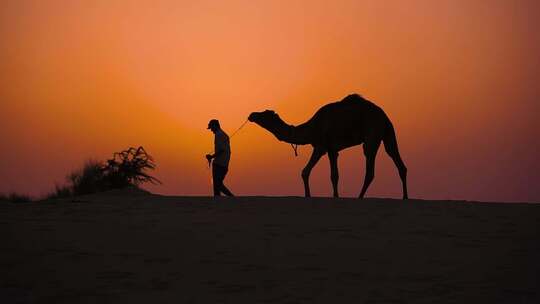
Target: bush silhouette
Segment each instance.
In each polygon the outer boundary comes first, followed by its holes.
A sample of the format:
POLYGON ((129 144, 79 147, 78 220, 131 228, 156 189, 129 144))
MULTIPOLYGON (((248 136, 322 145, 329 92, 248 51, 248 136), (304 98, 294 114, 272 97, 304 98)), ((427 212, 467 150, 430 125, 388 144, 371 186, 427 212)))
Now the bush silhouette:
POLYGON ((67 176, 67 178, 72 188, 62 189, 60 186, 61 191, 67 191, 67 189, 70 189, 71 194, 75 195, 79 195, 93 193, 102 191, 107 189, 104 183, 104 176, 102 167, 101 163, 93 160, 88 160, 80 170, 73 172, 67 176))
POLYGON ((156 166, 153 158, 141 147, 135 148, 131 147, 126 150, 120 152, 114 153, 112 158, 108 160, 104 164, 98 161, 92 160, 87 161, 82 168, 73 172, 67 176, 68 184, 63 186, 57 185, 54 192, 47 197, 50 198, 58 198, 88 194, 132 186, 137 187, 144 183, 149 182, 153 184, 160 184, 160 181, 146 173, 147 170, 154 170, 156 166))
POLYGON ((155 184, 161 183, 160 181, 146 173, 147 170, 154 170, 156 166, 153 158, 141 147, 136 149, 132 147, 124 151, 113 154, 113 158, 108 160, 106 165, 103 169, 104 179, 108 186, 112 188, 120 188, 132 185, 137 186, 143 183, 148 182, 155 184))

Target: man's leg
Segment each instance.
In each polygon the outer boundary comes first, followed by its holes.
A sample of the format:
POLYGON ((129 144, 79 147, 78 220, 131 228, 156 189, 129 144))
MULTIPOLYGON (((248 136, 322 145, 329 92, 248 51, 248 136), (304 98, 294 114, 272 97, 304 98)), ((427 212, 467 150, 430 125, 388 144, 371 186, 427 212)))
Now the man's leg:
POLYGON ((222 193, 228 196, 234 196, 230 191, 224 184, 223 181, 228 171, 228 168, 218 165, 216 165, 216 174, 217 178, 218 194, 222 193))
POLYGON ((222 187, 221 189, 221 193, 222 191, 225 195, 230 196, 234 196, 228 188, 224 185, 223 181, 228 171, 228 170, 226 167, 223 175, 223 178, 221 182, 222 187))
POLYGON ((212 176, 213 186, 214 196, 220 196, 221 188, 223 181, 223 177, 221 177, 222 173, 218 166, 214 164, 212 166, 212 176))

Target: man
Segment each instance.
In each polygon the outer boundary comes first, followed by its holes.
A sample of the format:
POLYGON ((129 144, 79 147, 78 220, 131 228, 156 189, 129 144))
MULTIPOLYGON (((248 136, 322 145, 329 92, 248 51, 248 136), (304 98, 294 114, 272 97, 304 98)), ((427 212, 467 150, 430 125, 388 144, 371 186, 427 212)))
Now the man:
POLYGON ((209 121, 208 128, 215 134, 214 143, 214 155, 209 154, 205 155, 209 163, 212 159, 212 168, 213 186, 214 196, 218 196, 222 193, 228 196, 234 196, 224 184, 223 181, 228 171, 228 166, 231 152, 230 149, 229 137, 220 127, 219 120, 213 119, 209 121))

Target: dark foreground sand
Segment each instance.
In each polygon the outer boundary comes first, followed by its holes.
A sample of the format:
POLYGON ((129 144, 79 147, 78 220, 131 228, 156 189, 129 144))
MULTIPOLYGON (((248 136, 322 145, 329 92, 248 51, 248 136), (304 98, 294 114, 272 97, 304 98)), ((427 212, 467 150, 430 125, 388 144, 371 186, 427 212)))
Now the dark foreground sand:
POLYGON ((138 193, 114 192, 62 201, 16 205, 9 203, 0 203, 0 303, 540 303, 540 238, 540 205, 433 201, 373 199, 368 200, 279 197, 246 197, 220 200, 192 197, 164 197, 138 193))

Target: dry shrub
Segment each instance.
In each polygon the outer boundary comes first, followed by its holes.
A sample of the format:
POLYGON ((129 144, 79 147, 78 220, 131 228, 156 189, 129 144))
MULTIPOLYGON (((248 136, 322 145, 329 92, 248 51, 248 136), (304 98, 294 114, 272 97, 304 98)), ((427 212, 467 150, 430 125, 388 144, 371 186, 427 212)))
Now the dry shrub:
POLYGON ((61 186, 57 185, 55 191, 47 197, 50 198, 58 198, 88 194, 132 186, 137 187, 144 183, 149 182, 155 184, 161 183, 159 180, 149 175, 147 171, 155 169, 156 165, 153 158, 141 147, 135 148, 131 147, 126 150, 120 152, 114 153, 112 158, 107 160, 105 164, 98 161, 92 160, 87 161, 82 168, 73 172, 67 176, 67 185, 61 186))

